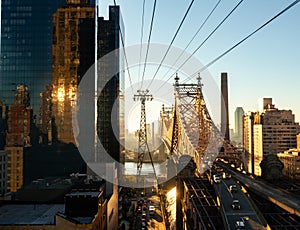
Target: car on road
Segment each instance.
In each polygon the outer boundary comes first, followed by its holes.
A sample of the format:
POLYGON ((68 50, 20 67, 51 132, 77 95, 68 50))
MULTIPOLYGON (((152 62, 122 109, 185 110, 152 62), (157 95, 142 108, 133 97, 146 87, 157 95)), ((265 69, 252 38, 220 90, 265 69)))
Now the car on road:
POLYGON ((241 230, 246 229, 245 226, 245 225, 244 221, 240 220, 239 220, 235 222, 235 229, 237 230, 241 230))
POLYGON ((141 206, 138 206, 136 209, 136 213, 141 214, 142 213, 142 209, 141 206))
POLYGON ((149 213, 150 215, 154 215, 155 211, 155 207, 153 206, 149 206, 149 213))
POLYGON ((141 225, 142 223, 142 227, 146 228, 147 226, 147 222, 142 222, 141 225))
POLYGON ((217 184, 221 182, 221 180, 219 176, 217 175, 213 175, 213 177, 214 183, 218 183, 217 184))
POLYGON ((239 200, 233 200, 231 206, 233 210, 240 210, 241 208, 239 200))
POLYGON ((142 218, 141 221, 142 222, 146 222, 147 224, 147 222, 146 218, 142 218))
POLYGON ((227 173, 228 172, 223 172, 222 175, 222 179, 226 179, 227 180, 231 178, 231 174, 227 173))
POLYGON ((238 191, 238 189, 236 185, 230 185, 229 187, 229 191, 232 193, 237 193, 238 191))

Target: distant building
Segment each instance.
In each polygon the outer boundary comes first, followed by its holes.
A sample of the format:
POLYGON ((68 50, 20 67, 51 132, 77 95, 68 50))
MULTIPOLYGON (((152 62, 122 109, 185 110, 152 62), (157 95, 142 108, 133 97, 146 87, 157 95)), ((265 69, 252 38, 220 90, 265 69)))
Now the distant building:
POLYGON ((294 183, 300 185, 300 134, 298 134, 297 137, 297 148, 287 150, 283 152, 278 153, 277 155, 282 163, 284 164, 283 173, 286 176, 294 183))
POLYGON ((243 130, 243 119, 244 111, 242 107, 237 107, 235 111, 235 127, 234 138, 236 141, 236 142, 240 143, 242 142, 243 130))
POLYGON ((0 197, 5 195, 7 191, 7 151, 1 150, 0 151, 0 197))
POLYGON ((8 153, 8 164, 7 187, 9 191, 14 192, 21 188, 23 184, 23 148, 31 146, 30 137, 31 128, 32 122, 32 110, 30 106, 30 100, 28 87, 25 85, 18 85, 15 93, 15 97, 14 104, 10 105, 8 115, 8 127, 6 139, 6 145, 5 149, 8 153))
POLYGON ((291 110, 279 110, 272 104, 272 100, 268 99, 269 100, 263 100, 263 110, 252 114, 244 116, 244 148, 251 154, 249 155, 253 154, 254 162, 254 174, 260 177, 261 173, 261 169, 259 165, 266 155, 272 154, 276 155, 277 153, 296 147, 296 135, 300 132, 300 128, 299 124, 295 122, 294 116, 291 110))
POLYGON ((272 98, 260 98, 258 101, 258 111, 262 112, 263 110, 268 108, 268 107, 272 105, 272 98))

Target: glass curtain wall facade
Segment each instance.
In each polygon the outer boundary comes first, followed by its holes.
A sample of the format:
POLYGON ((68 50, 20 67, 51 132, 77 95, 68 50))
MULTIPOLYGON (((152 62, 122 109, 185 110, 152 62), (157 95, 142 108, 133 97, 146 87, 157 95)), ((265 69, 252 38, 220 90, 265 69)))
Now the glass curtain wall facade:
POLYGON ((14 91, 19 84, 27 85, 31 95, 31 105, 36 116, 39 113, 40 101, 40 92, 45 90, 45 85, 51 83, 52 75, 52 15, 60 5, 64 4, 66 0, 45 0, 41 1, 33 0, 1 0, 1 39, 0 62, 0 98, 4 104, 9 105, 13 103, 14 99, 14 91))

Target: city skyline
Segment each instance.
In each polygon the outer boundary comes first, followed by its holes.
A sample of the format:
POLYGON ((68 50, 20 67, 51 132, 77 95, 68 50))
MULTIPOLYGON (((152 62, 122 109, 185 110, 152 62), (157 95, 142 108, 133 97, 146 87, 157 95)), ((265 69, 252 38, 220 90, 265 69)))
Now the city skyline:
MULTIPOLYGON (((300 48, 298 44, 300 33, 296 28, 297 23, 300 19, 300 5, 296 5, 238 47, 217 62, 208 69, 217 85, 220 86, 219 76, 221 72, 228 72, 230 129, 234 127, 234 111, 236 107, 243 107, 245 112, 258 110, 257 102, 259 98, 272 97, 276 105, 282 109, 291 109, 296 117, 296 121, 300 122, 300 103, 294 95, 300 84, 299 74, 297 68, 297 62, 300 58, 300 48)), ((277 1, 271 4, 264 1, 253 0, 255 1, 244 1, 226 21, 195 55, 204 65, 212 60, 238 42, 294 1, 277 1)), ((152 34, 151 42, 156 43, 169 44, 191 1, 171 1, 157 2, 152 34)), ((217 1, 200 1, 194 3, 173 45, 183 49, 197 30, 217 2, 217 1)), ((136 45, 140 44, 141 19, 142 11, 142 1, 132 1, 128 2, 116 1, 120 6, 126 29, 126 46, 136 45), (134 14, 131 12, 139 12, 134 14)), ((187 50, 191 54, 195 49, 239 1, 221 1, 215 11, 187 50)), ((143 42, 146 43, 148 38, 153 1, 145 1, 145 21, 143 42)), ((102 0, 100 4, 101 15, 107 15, 107 5, 114 3, 108 0, 102 0)), ((138 77, 132 77, 134 82, 137 82, 138 77)), ((165 74, 165 69, 158 74, 165 74)), ((173 83, 173 78, 168 82, 173 83)), ((125 86, 128 87, 128 81, 125 86)))
MULTIPOLYGON (((275 103, 282 109, 291 109, 295 115, 296 121, 300 122, 300 105, 293 93, 300 84, 297 74, 296 62, 299 58, 300 48, 296 45, 300 35, 298 31, 286 25, 294 25, 298 18, 299 5, 295 7, 277 19, 253 37, 213 65, 208 69, 214 81, 220 87, 219 74, 224 71, 228 73, 229 103, 229 122, 230 128, 234 128, 234 111, 236 107, 243 107, 245 112, 258 110, 257 99, 267 97, 272 97, 275 103), (291 81, 291 84, 280 84, 283 77, 287 83, 291 81), (277 48, 282 59, 276 58, 277 48), (274 68, 274 66, 282 66, 287 68, 274 68)), ((292 2, 279 1, 270 6, 266 3, 255 1, 248 2, 244 1, 220 28, 195 55, 202 63, 206 64, 252 31, 292 2), (261 7, 262 11, 253 18, 248 12, 248 8, 261 7)), ((178 1, 172 5, 158 2, 153 27, 151 42, 169 44, 175 30, 183 16, 188 4, 178 1), (169 7, 167 14, 162 13, 169 7), (173 17, 169 12, 175 13, 173 17)), ((194 3, 173 45, 179 48, 183 49, 209 12, 218 1, 207 3, 194 3), (190 23, 194 20, 200 23, 190 23)), ((132 9, 141 12, 142 4, 137 1, 132 1, 125 4, 119 2, 126 30, 125 46, 140 45, 140 32, 141 14, 131 14, 132 9)), ((187 50, 190 54, 194 49, 215 27, 235 5, 238 1, 229 4, 221 1, 216 10, 187 50)), ((143 42, 147 41, 152 8, 152 3, 145 2, 145 21, 143 42)), ((37 88, 44 89, 49 80, 45 85, 34 86, 29 83, 29 89, 34 105, 39 103, 37 88)), ((100 15, 108 19, 108 5, 113 5, 112 1, 104 0, 100 3, 100 15)), ((14 85, 7 85, 3 82, 5 89, 14 90, 14 85)), ((133 83, 137 82, 138 77, 132 75, 133 83)), ((12 80, 10 84, 25 83, 12 80)), ((129 88, 128 76, 126 76, 126 87, 129 88)), ((173 84, 173 78, 168 82, 173 84)), ((146 78, 151 78, 151 73, 146 78)), ((37 115, 38 111, 33 113, 37 115)))
POLYGON ((0 0, 1 11, 0 18, 0 200, 0 229, 88 229, 107 230, 150 229, 271 229, 300 228, 300 150, 299 99, 295 94, 298 90, 300 81, 297 77, 297 66, 300 32, 293 27, 299 20, 300 1, 278 1, 273 4, 256 0, 209 1, 155 0, 134 0, 124 3, 120 0, 54 0, 37 1, 31 0, 0 0))

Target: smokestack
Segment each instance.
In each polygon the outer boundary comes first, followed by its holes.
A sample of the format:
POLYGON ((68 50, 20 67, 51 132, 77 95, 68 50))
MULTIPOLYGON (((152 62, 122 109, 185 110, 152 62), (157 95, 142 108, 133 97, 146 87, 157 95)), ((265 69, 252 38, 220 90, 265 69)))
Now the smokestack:
POLYGON ((227 77, 227 73, 221 73, 221 131, 224 136, 225 140, 230 140, 229 133, 229 123, 228 104, 228 88, 227 77))

